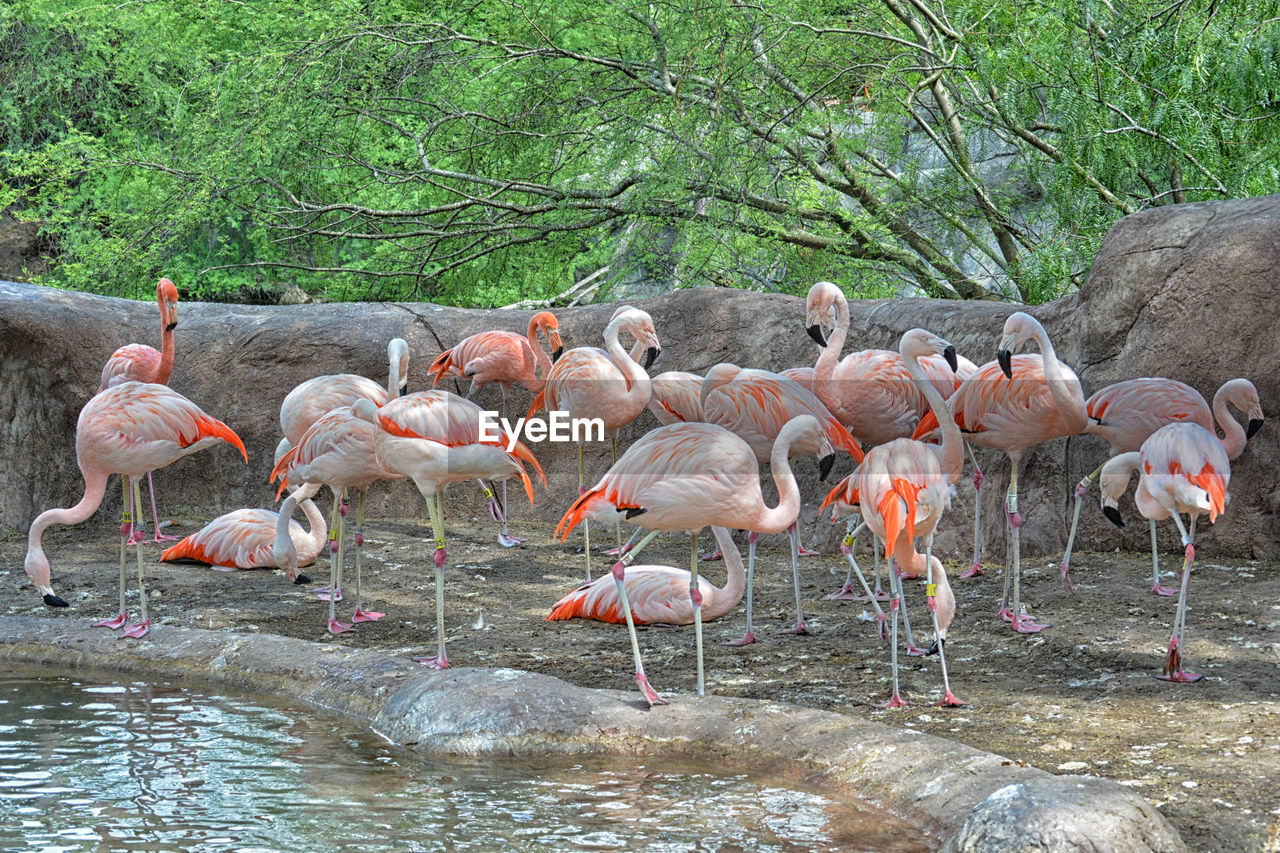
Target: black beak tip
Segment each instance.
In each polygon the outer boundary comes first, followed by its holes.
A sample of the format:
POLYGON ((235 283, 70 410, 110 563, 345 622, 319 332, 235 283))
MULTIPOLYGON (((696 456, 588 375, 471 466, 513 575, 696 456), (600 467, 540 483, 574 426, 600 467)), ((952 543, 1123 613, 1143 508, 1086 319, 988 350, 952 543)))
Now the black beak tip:
POLYGON ((826 347, 827 342, 820 326, 816 324, 806 327, 806 330, 810 337, 820 346, 826 347))
POLYGON ((630 507, 625 510, 625 518, 628 520, 643 514, 647 512, 647 509, 643 507, 630 507))
POLYGON ((1264 419, 1259 418, 1257 419, 1251 419, 1247 425, 1246 434, 1247 438, 1251 438, 1260 430, 1264 423, 1264 419))
POLYGON ((552 354, 551 359, 553 363, 557 361, 564 351, 564 347, 560 345, 552 354))
POLYGON ((646 349, 643 366, 647 370, 654 362, 660 353, 660 349, 656 347, 650 347, 646 349))
POLYGON ((997 351, 997 361, 1002 371, 1007 378, 1013 379, 1012 368, 1012 353, 1008 350, 1001 350, 997 351))
POLYGON ((408 386, 406 381, 406 383, 399 385, 398 392, 399 396, 406 396, 408 393, 408 386))
POLYGON ((1116 526, 1122 530, 1125 526, 1124 522, 1119 512, 1118 508, 1111 506, 1104 506, 1103 511, 1104 515, 1116 526))
POLYGON ((176 322, 166 324, 165 331, 172 332, 176 328, 177 324, 176 322))
POLYGON ((309 584, 313 581, 306 575, 301 573, 294 579, 293 583, 297 585, 309 584))
POLYGON ((44 603, 49 606, 54 607, 67 607, 69 606, 68 602, 55 594, 49 593, 42 596, 44 603))
POLYGON ((958 362, 956 350, 954 345, 948 344, 944 350, 943 355, 953 373, 955 373, 958 369, 958 362))
POLYGON ((944 641, 940 638, 935 640, 925 652, 925 656, 930 656, 937 655, 941 649, 944 641))
POLYGON ((819 463, 820 477, 820 481, 825 481, 833 467, 835 462, 835 454, 831 453, 821 458, 819 463))

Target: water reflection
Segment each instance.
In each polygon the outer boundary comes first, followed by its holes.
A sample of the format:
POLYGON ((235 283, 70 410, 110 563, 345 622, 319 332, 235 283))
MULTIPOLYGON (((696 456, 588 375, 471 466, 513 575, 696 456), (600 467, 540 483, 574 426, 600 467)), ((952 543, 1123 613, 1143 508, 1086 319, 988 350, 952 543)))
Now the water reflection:
POLYGON ((589 761, 426 761, 341 719, 252 697, 214 695, 172 686, 140 683, 102 684, 0 668, 0 849, 199 851, 359 850, 363 851, 626 850, 662 851, 923 850, 932 845, 898 820, 810 791, 774 786, 744 775, 711 773, 706 768, 617 758, 589 761))

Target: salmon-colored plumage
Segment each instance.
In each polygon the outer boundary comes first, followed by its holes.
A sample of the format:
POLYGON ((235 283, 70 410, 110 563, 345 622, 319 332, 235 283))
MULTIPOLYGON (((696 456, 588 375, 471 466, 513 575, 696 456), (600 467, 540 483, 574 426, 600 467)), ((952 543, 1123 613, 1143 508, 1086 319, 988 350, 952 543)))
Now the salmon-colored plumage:
POLYGON ((368 399, 380 406, 388 400, 404 393, 407 383, 409 360, 408 344, 402 339, 396 337, 388 343, 388 378, 386 388, 363 376, 348 373, 320 375, 304 381, 293 388, 282 401, 280 411, 281 430, 291 445, 296 445, 309 428, 323 415, 335 409, 353 404, 357 399, 368 399))
POLYGON ((433 387, 446 377, 455 376, 470 378, 471 382, 468 398, 489 383, 496 382, 502 386, 504 405, 512 385, 518 381, 534 394, 540 391, 551 368, 554 355, 549 357, 538 339, 539 332, 546 332, 553 353, 558 355, 562 347, 557 319, 551 311, 540 311, 529 320, 526 336, 503 330, 486 331, 469 336, 439 355, 428 369, 433 377, 433 387))
POLYGON ((703 377, 692 373, 677 371, 667 371, 651 378, 651 396, 647 408, 657 418, 661 425, 667 425, 679 422, 700 422, 704 420, 700 399, 703 377))
POLYGON ((162 335, 162 350, 157 350, 145 344, 128 344, 116 350, 109 358, 102 371, 99 392, 109 387, 128 381, 167 384, 172 370, 175 355, 174 340, 174 329, 178 323, 177 306, 179 295, 175 285, 168 278, 161 278, 157 284, 156 297, 160 315, 162 335))

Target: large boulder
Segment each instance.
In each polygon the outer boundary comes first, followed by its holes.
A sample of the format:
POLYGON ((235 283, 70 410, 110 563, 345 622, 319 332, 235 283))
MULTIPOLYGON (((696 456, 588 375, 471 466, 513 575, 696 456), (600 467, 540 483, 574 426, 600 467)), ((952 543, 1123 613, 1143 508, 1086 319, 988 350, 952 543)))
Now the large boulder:
MULTIPOLYGON (((1266 411, 1280 413, 1280 352, 1275 348, 1276 277, 1280 264, 1280 196, 1250 200, 1165 207, 1126 218, 1112 228, 1082 292, 1036 308, 1065 362, 1075 366, 1088 393, 1123 377, 1150 375, 1176 376, 1210 396, 1224 379, 1246 374, 1258 385, 1266 411)), ((230 447, 213 448, 178 462, 155 476, 162 513, 208 515, 239 507, 272 505, 274 490, 266 481, 280 433, 278 407, 292 386, 316 374, 352 371, 385 382, 387 340, 399 336, 411 344, 410 391, 429 387, 425 368, 438 353, 466 335, 492 327, 523 331, 532 312, 467 310, 417 303, 252 306, 184 302, 176 335, 177 358, 170 385, 237 430, 251 455, 247 466, 230 447)), ((114 348, 129 342, 160 343, 155 305, 20 284, 0 283, 0 454, 0 524, 23 530, 43 508, 75 504, 84 490, 73 453, 76 416, 98 387, 101 367, 114 348)), ((698 287, 635 303, 652 313, 664 351, 651 372, 675 369, 703 372, 721 360, 776 370, 815 362, 817 349, 803 331, 804 301, 790 296, 698 287)), ((979 364, 993 358, 1003 320, 1016 306, 916 299, 852 302, 850 348, 895 348, 901 333, 915 325, 934 329, 979 364)), ((1205 552, 1238 557, 1280 557, 1280 480, 1274 424, 1265 426, 1235 466, 1227 516, 1197 536, 1205 552)), ((1026 454, 1020 485, 1024 552, 1054 554, 1064 546, 1073 485, 1107 456, 1102 440, 1088 436, 1046 443, 1026 454)), ((513 490, 513 518, 555 522, 576 495, 577 455, 574 445, 543 444, 533 447, 551 482, 532 511, 513 490)), ((987 475, 983 511, 990 555, 1003 553, 1002 501, 1009 467, 1002 453, 978 452, 987 475)), ((829 484, 819 484, 813 460, 794 461, 806 502, 801 515, 807 538, 832 547, 838 531, 815 511, 829 484)), ((1095 491, 1082 515, 1081 547, 1143 547, 1146 525, 1133 524, 1121 535, 1097 511, 1095 491)), ((597 346, 615 306, 605 304, 558 311, 566 346, 597 346)), ((971 546, 972 487, 965 479, 935 544, 940 554, 965 555, 971 546)), ((402 483, 372 490, 372 514, 423 515, 424 507, 412 487, 402 483)), ((482 512, 478 490, 462 484, 449 491, 453 511, 482 512)), ((608 442, 588 447, 588 476, 598 477, 611 461, 608 442)), ((647 413, 618 435, 621 448, 657 424, 647 413)), ((99 518, 119 517, 119 491, 110 487, 99 518)), ((511 413, 523 415, 532 397, 520 387, 512 397, 511 413)), ((480 402, 499 408, 497 388, 481 393, 480 402)), ((831 482, 851 469, 847 457, 838 463, 831 482)))

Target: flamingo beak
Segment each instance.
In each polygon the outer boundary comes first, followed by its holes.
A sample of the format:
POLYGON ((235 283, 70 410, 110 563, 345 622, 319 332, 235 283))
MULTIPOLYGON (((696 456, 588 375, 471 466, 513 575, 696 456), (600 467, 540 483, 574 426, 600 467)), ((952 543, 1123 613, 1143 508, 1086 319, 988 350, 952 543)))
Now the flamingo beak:
POLYGON ((1260 430, 1264 423, 1264 418, 1254 418, 1249 421, 1246 431, 1246 437, 1251 438, 1260 430))
POLYGON ((948 344, 943 351, 943 355, 953 373, 957 372, 958 366, 957 354, 954 345, 948 344))
POLYGON ((52 607, 67 607, 70 605, 64 599, 52 593, 45 593, 42 597, 45 604, 52 607))
POLYGON ((997 361, 1003 373, 1009 378, 1013 379, 1012 368, 1012 354, 1010 350, 1006 349, 1000 349, 997 353, 997 361))
POLYGON ((824 347, 828 344, 824 335, 820 324, 814 324, 807 327, 806 330, 810 337, 820 346, 824 347))
POLYGON ((312 582, 310 578, 306 574, 299 573, 293 581, 293 583, 297 585, 308 584, 312 582))
POLYGON ((659 347, 651 346, 646 349, 644 357, 643 367, 647 370, 657 358, 661 351, 659 347))
POLYGON ((398 396, 402 397, 408 395, 408 386, 407 381, 405 383, 401 383, 398 388, 398 396))
POLYGON ((552 353, 551 359, 553 363, 557 361, 560 356, 562 355, 564 350, 563 345, 559 345, 552 353))
POLYGON ((168 322, 165 328, 166 331, 172 331, 176 328, 178 321, 177 306, 175 302, 169 301, 171 302, 167 302, 168 322))
POLYGON ((930 656, 938 654, 943 649, 945 641, 944 638, 937 638, 925 652, 924 651, 925 656, 930 656))
POLYGON ((1114 525, 1121 529, 1125 528, 1125 525, 1117 507, 1108 505, 1103 507, 1103 513, 1114 525))
POLYGON ((820 481, 825 481, 833 467, 835 462, 835 456, 834 452, 821 458, 819 463, 820 481))

